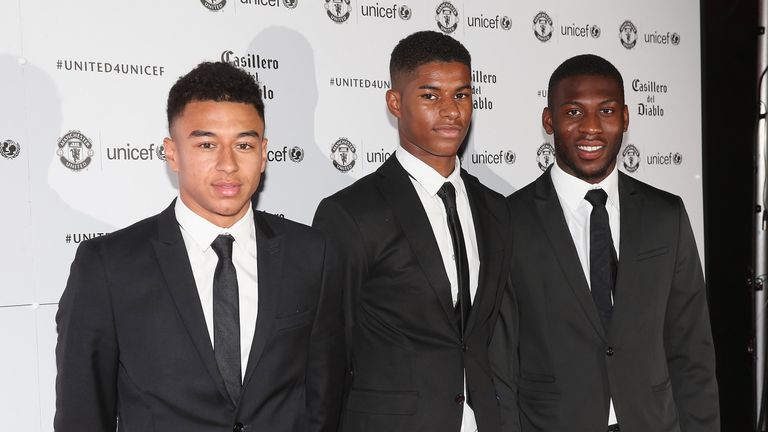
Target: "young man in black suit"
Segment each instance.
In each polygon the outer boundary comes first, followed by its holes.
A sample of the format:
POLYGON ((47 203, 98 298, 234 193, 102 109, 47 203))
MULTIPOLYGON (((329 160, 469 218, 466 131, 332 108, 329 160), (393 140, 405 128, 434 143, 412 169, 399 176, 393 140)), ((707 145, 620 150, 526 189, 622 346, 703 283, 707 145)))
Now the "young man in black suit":
POLYGON ((78 249, 58 313, 56 432, 158 431, 336 431, 344 371, 343 318, 339 284, 333 281, 333 256, 322 235, 313 229, 252 209, 252 198, 265 168, 267 140, 264 135, 264 108, 259 87, 250 75, 226 63, 203 63, 178 80, 169 93, 167 109, 170 137, 164 140, 167 161, 179 179, 179 197, 161 213, 106 236, 83 243, 78 249))
POLYGON ((694 236, 681 198, 652 187, 618 171, 616 161, 629 121, 621 74, 605 59, 589 54, 565 60, 554 72, 549 81, 548 104, 542 115, 543 129, 554 137, 556 163, 538 179, 509 197, 513 219, 512 287, 501 312, 492 351, 506 430, 536 431, 719 432, 718 396, 706 291, 694 236))
POLYGON ((400 148, 374 173, 320 202, 313 223, 343 250, 345 304, 348 320, 349 347, 348 382, 341 429, 346 432, 419 432, 498 431, 500 415, 486 350, 508 272, 509 240, 509 211, 504 199, 461 169, 457 154, 470 126, 472 111, 470 54, 459 42, 443 34, 429 31, 414 33, 399 42, 392 52, 390 66, 392 89, 386 92, 387 108, 398 120, 400 148))

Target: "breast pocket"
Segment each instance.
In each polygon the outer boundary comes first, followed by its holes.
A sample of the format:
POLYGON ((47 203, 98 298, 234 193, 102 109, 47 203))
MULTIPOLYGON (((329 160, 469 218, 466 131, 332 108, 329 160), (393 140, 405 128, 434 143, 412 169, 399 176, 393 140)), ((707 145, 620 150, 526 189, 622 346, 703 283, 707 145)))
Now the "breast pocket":
POLYGON ((298 328, 311 324, 314 318, 314 310, 308 310, 276 318, 275 325, 275 331, 284 331, 298 328))
POLYGON ((646 260, 652 258, 663 255, 667 253, 669 248, 665 246, 659 247, 646 250, 637 254, 636 259, 638 261, 646 260))

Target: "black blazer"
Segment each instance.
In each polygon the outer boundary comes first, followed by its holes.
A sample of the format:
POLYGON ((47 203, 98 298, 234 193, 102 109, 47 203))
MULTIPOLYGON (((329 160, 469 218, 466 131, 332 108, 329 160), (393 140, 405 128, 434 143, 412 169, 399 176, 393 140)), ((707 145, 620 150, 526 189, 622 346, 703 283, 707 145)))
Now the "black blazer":
POLYGON ((481 265, 478 287, 462 345, 451 299, 450 286, 432 229, 422 205, 408 175, 394 156, 390 157, 377 171, 321 202, 313 224, 328 234, 329 241, 336 241, 344 252, 342 260, 346 268, 344 284, 350 341, 349 377, 341 430, 346 432, 409 431, 430 432, 458 431, 462 414, 464 369, 472 405, 481 432, 499 431, 500 416, 487 355, 487 348, 508 272, 509 240, 509 211, 503 197, 480 184, 478 180, 462 170, 462 178, 467 189, 476 231, 481 265))
POLYGON ((715 359, 708 313, 706 291, 696 246, 686 211, 680 198, 619 173, 620 227, 619 264, 612 319, 605 329, 601 323, 548 170, 537 180, 508 198, 513 216, 512 291, 503 307, 493 346, 501 402, 504 407, 505 430, 540 431, 600 431, 606 429, 610 396, 613 402, 622 432, 719 431, 718 395, 715 377, 715 359))
POLYGON ((217 367, 183 238, 171 204, 165 211, 112 234, 82 243, 77 252, 56 319, 59 333, 56 354, 58 371, 55 428, 57 432, 114 431, 117 424, 122 432, 179 431, 332 431, 336 429, 344 373, 343 318, 339 285, 332 281, 332 253, 326 250, 324 238, 313 229, 261 212, 255 212, 258 268, 258 310, 255 333, 245 374, 241 400, 237 406, 230 401, 217 367))

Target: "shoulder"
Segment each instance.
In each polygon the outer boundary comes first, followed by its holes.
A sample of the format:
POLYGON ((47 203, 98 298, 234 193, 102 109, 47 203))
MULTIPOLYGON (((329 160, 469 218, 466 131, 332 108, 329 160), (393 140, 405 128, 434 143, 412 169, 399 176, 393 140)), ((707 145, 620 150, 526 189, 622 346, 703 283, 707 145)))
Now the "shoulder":
POLYGON ((159 214, 144 219, 125 227, 104 235, 87 240, 83 244, 84 246, 99 249, 134 250, 137 248, 145 247, 151 239, 157 238, 159 214))
POLYGON ((666 210, 679 211, 683 205, 681 197, 653 186, 621 172, 620 171, 619 176, 620 200, 623 196, 636 194, 642 197, 648 205, 652 206, 655 210, 666 210))
POLYGON ((254 211, 257 225, 264 231, 271 231, 275 236, 280 235, 284 235, 290 238, 300 239, 308 244, 324 243, 324 236, 317 229, 295 221, 261 211, 254 211))
POLYGON ((501 219, 507 219, 509 214, 509 207, 503 195, 481 183, 479 179, 462 169, 462 178, 470 194, 477 194, 481 196, 482 200, 491 212, 501 219))
POLYGON ((521 207, 525 208, 530 206, 536 195, 536 190, 538 186, 549 181, 548 174, 544 173, 538 178, 532 182, 508 196, 506 199, 510 206, 513 210, 521 207))

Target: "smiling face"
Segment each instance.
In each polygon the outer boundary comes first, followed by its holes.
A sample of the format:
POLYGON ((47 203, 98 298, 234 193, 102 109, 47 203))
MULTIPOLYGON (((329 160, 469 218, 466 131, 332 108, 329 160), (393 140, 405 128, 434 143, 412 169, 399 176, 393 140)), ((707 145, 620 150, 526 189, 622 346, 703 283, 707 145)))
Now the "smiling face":
POLYGON ((265 168, 267 141, 264 137, 264 122, 253 105, 234 102, 194 101, 187 104, 181 114, 172 121, 171 137, 164 140, 166 158, 172 170, 178 173, 180 194, 183 203, 194 212, 217 226, 230 227, 246 213, 251 203, 251 198, 258 188, 261 176, 265 168))
POLYGON ((431 62, 419 66, 411 72, 405 73, 393 79, 393 89, 387 91, 386 98, 389 111, 397 118, 401 146, 407 151, 421 160, 446 177, 453 171, 455 164, 455 157, 466 135, 471 122, 472 112, 471 76, 469 67, 460 62, 431 62))
POLYGON ((544 109, 542 116, 543 125, 546 132, 554 136, 556 159, 559 167, 565 172, 590 183, 599 183, 614 169, 623 138, 623 133, 627 131, 629 120, 628 109, 624 103, 623 90, 615 79, 600 75, 577 75, 562 79, 552 91, 551 106, 544 109))

